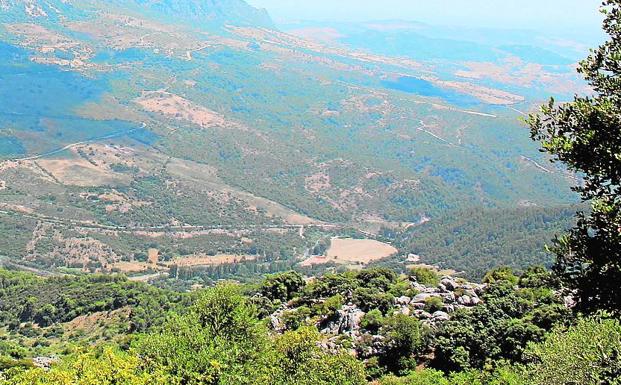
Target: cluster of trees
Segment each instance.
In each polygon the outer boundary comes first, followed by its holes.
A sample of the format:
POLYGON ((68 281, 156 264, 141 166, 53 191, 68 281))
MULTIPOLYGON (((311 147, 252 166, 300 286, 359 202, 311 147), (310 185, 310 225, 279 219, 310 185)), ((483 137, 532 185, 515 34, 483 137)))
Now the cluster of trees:
POLYGON ((542 342, 528 345, 524 353, 525 363, 511 365, 504 362, 497 362, 495 366, 480 370, 468 370, 448 373, 430 368, 412 372, 405 376, 386 376, 379 381, 379 385, 571 385, 575 384, 596 385, 604 384, 617 385, 621 383, 621 323, 616 319, 596 318, 581 318, 572 327, 558 326, 546 335, 542 342))
POLYGON ((5 371, 0 383, 8 385, 57 384, 92 385, 125 384, 129 385, 166 384, 204 385, 215 384, 273 384, 277 385, 318 384, 365 384, 366 380, 363 363, 343 351, 327 352, 319 346, 319 332, 305 327, 274 337, 270 336, 265 325, 258 317, 258 311, 249 298, 241 293, 239 286, 221 285, 201 293, 185 315, 174 314, 161 326, 152 333, 136 338, 128 349, 122 350, 117 347, 104 347, 73 356, 50 370, 14 368, 5 371))
POLYGON ((68 276, 41 278, 29 274, 0 270, 0 323, 12 330, 19 330, 25 324, 35 324, 44 327, 69 321, 77 317, 98 312, 107 312, 127 307, 132 309, 126 331, 143 331, 161 322, 167 311, 182 309, 190 300, 189 296, 171 291, 161 290, 143 283, 133 282, 122 276, 89 275, 80 277, 68 276))
POLYGON ((250 260, 241 257, 237 263, 229 264, 194 266, 184 266, 172 265, 168 276, 184 281, 197 280, 210 284, 216 281, 225 279, 242 281, 255 280, 257 276, 291 270, 299 262, 293 258, 283 259, 272 259, 268 257, 258 256, 250 260))
MULTIPOLYGON (((510 269, 496 269, 484 278, 489 286, 483 304, 471 310, 460 311, 438 328, 430 328, 415 318, 391 310, 369 309, 360 323, 363 329, 379 336, 385 348, 374 356, 363 356, 364 345, 354 357, 348 349, 347 337, 329 349, 323 346, 324 338, 309 319, 334 314, 348 300, 347 294, 366 287, 381 288, 399 295, 404 277, 383 269, 327 275, 309 283, 295 272, 269 276, 258 286, 222 284, 193 295, 190 307, 171 311, 160 322, 121 345, 113 344, 91 347, 68 356, 49 370, 33 368, 23 360, 6 361, 11 354, 18 355, 16 346, 0 345, 3 385, 48 384, 104 385, 181 384, 191 385, 220 384, 344 384, 366 384, 372 379, 381 384, 504 385, 618 384, 621 377, 621 325, 617 319, 601 314, 591 317, 584 317, 571 313, 554 294, 560 281, 544 268, 532 268, 520 277, 513 275, 510 269), (304 315, 296 324, 290 323, 287 331, 277 334, 268 329, 269 306, 284 303, 298 311, 305 307, 304 315)), ((11 285, 25 277, 6 273, 2 282, 11 285)), ((434 278, 429 272, 415 271, 413 275, 434 278)))
MULTIPOLYGON (((519 269, 523 269, 531 265, 544 263, 550 266, 554 261, 544 250, 546 240, 552 239, 555 235, 567 231, 574 223, 575 213, 584 207, 580 205, 570 205, 562 207, 530 207, 506 209, 467 209, 440 215, 424 225, 414 227, 403 233, 395 233, 387 230, 383 233, 402 251, 421 255, 426 263, 466 272, 470 278, 481 279, 488 270, 500 265, 504 265, 519 269)), ((379 262, 382 265, 391 265, 391 260, 379 262)))
POLYGON ((535 267, 527 270, 519 279, 507 269, 498 269, 488 273, 485 280, 490 286, 482 298, 483 303, 469 311, 458 310, 450 321, 443 323, 433 336, 434 354, 432 367, 448 372, 457 372, 472 369, 483 369, 487 366, 503 360, 519 363, 523 363, 525 359, 524 352, 529 343, 542 341, 547 331, 556 325, 571 319, 570 311, 556 293, 555 282, 551 274, 541 267, 535 267))
MULTIPOLYGON (((414 280, 432 287, 438 284, 438 276, 432 270, 421 268, 413 269, 408 276, 398 275, 390 270, 380 268, 337 274, 328 274, 307 283, 295 272, 272 275, 257 289, 251 290, 249 294, 259 293, 262 300, 257 302, 267 315, 284 302, 290 309, 283 317, 286 329, 291 330, 310 325, 324 325, 346 303, 356 304, 366 312, 361 321, 361 332, 369 335, 357 341, 354 349, 358 358, 364 361, 368 380, 378 379, 387 384, 446 384, 548 384, 534 379, 535 374, 545 373, 552 378, 563 374, 538 357, 554 354, 562 356, 570 334, 586 327, 593 327, 600 334, 573 356, 573 361, 568 361, 563 365, 591 366, 594 374, 611 377, 606 370, 610 363, 621 364, 621 356, 615 356, 621 347, 618 343, 619 324, 615 319, 600 315, 593 318, 583 318, 573 313, 564 303, 564 298, 560 295, 561 283, 553 273, 541 266, 528 268, 521 276, 516 276, 510 268, 497 268, 487 273, 483 280, 488 286, 481 298, 483 303, 471 309, 458 309, 450 319, 432 328, 415 318, 395 311, 394 300, 397 296, 418 294, 407 282, 414 280), (597 340, 610 340, 602 357, 589 362, 591 352, 599 347, 597 340), (372 346, 378 347, 376 337, 383 341, 379 350, 371 356, 367 353, 372 346), (422 365, 429 370, 421 372, 415 370, 422 365), (577 357, 587 360, 582 362, 577 357)), ((430 300, 426 305, 429 311, 442 309, 442 302, 436 309, 430 300)))
POLYGON ((363 270, 358 272, 348 271, 341 273, 328 273, 308 283, 301 281, 299 273, 292 272, 279 274, 267 277, 261 292, 270 302, 272 309, 278 306, 284 301, 293 301, 293 307, 309 306, 316 303, 318 299, 333 298, 339 296, 345 301, 353 303, 365 311, 376 309, 386 314, 393 305, 395 298, 404 295, 413 295, 417 294, 409 285, 407 276, 400 276, 392 270, 380 268, 363 270), (287 290, 287 297, 275 297, 270 290, 266 291, 265 287, 284 280, 286 282, 300 282, 304 283, 302 287, 296 286, 287 290))

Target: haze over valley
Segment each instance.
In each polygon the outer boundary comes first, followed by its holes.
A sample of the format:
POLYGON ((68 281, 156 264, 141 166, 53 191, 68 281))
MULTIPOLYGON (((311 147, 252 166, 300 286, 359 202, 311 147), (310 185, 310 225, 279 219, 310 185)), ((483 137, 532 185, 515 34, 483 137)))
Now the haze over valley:
POLYGON ((558 231, 569 227, 579 199, 569 190, 578 177, 548 160, 528 137, 523 118, 551 95, 562 101, 589 90, 574 69, 587 52, 585 40, 546 38, 537 31, 439 27, 415 21, 294 21, 274 23, 267 10, 253 7, 240 0, 120 1, 3 0, 0 4, 0 83, 0 219, 3 235, 0 250, 6 264, 41 272, 121 272, 142 280, 176 275, 201 278, 247 277, 259 272, 366 265, 380 260, 405 266, 411 258, 479 277, 498 262, 521 268, 533 262, 549 263, 541 248, 558 231), (335 257, 329 250, 334 237, 376 241, 380 251, 356 259, 335 257), (459 237, 460 227, 488 228, 494 222, 493 236, 482 230, 483 252, 477 242, 459 237))

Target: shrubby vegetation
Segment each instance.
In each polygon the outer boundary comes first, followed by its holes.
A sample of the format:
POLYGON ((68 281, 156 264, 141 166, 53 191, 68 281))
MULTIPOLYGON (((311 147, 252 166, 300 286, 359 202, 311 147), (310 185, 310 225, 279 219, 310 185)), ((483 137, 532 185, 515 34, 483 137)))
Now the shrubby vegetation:
POLYGON ((539 268, 528 269, 520 281, 527 286, 514 287, 519 279, 505 269, 499 269, 487 275, 498 277, 490 286, 483 297, 483 303, 470 311, 458 311, 452 319, 441 326, 434 336, 435 356, 433 360, 433 367, 451 372, 473 369, 482 369, 489 365, 502 360, 508 360, 512 362, 524 362, 524 351, 529 343, 542 341, 547 330, 554 325, 569 319, 570 313, 559 297, 555 293, 555 288, 544 284, 531 285, 531 275, 536 274, 544 274, 542 282, 549 282, 548 278, 550 274, 539 268))
MULTIPOLYGON (((470 309, 458 310, 449 320, 432 327, 414 317, 395 312, 394 306, 384 308, 384 296, 416 295, 402 283, 429 275, 418 268, 408 276, 400 276, 386 269, 375 269, 326 275, 307 282, 296 272, 271 275, 258 285, 221 284, 213 288, 173 298, 185 306, 169 306, 169 311, 161 310, 150 325, 138 333, 126 334, 130 339, 99 341, 99 345, 61 352, 63 359, 49 370, 34 368, 28 358, 34 354, 15 344, 10 335, 0 346, 3 379, 0 383, 8 385, 37 384, 180 384, 309 384, 365 384, 373 378, 386 385, 434 384, 459 385, 473 384, 493 385, 616 384, 621 372, 621 323, 603 314, 589 318, 575 317, 556 294, 559 282, 552 273, 541 267, 534 267, 518 277, 505 267, 487 273, 489 283, 481 304, 470 309), (367 289, 363 297, 368 310, 360 322, 361 328, 379 336, 383 347, 377 353, 365 357, 364 346, 357 347, 357 358, 351 353, 347 337, 343 335, 330 347, 311 319, 328 321, 349 302, 359 297, 361 289, 367 289), (297 314, 281 333, 270 330, 270 313, 284 302, 297 314)), ((69 293, 89 299, 106 288, 129 289, 170 302, 172 293, 117 278, 36 278, 27 274, 2 271, 0 299, 12 298, 16 287, 40 286, 62 297, 69 293), (89 289, 76 294, 71 283, 84 283, 89 289)), ((141 301, 130 300, 126 305, 136 312, 145 306, 141 301)), ((80 307, 80 314, 88 314, 100 309, 80 307)), ((5 316, 3 323, 7 328, 10 323, 5 316)))
POLYGON ((132 310, 127 330, 143 331, 159 323, 167 310, 180 309, 184 296, 178 293, 160 290, 145 284, 128 281, 126 277, 118 276, 92 275, 80 277, 56 277, 45 279, 35 277, 31 275, 0 270, 0 321, 12 329, 18 329, 22 323, 34 323, 43 327, 69 321, 79 316, 100 312, 107 312, 131 306, 132 310))
POLYGON ((621 325, 618 319, 607 319, 599 317, 588 319, 580 319, 577 324, 568 328, 561 326, 557 327, 548 335, 543 343, 530 346, 526 353, 529 363, 526 369, 529 378, 533 384, 542 385, 567 384, 621 384, 621 325))
POLYGON ((350 385, 365 384, 366 380, 363 363, 343 351, 327 352, 319 346, 320 337, 318 331, 304 327, 273 337, 269 335, 265 324, 258 317, 259 312, 250 299, 242 294, 240 286, 223 284, 200 293, 186 314, 171 313, 163 325, 142 336, 137 336, 126 350, 111 347, 96 349, 70 356, 51 370, 19 368, 19 364, 4 372, 5 379, 2 384, 128 384, 180 384, 195 385, 218 384, 310 384, 333 384, 350 385))

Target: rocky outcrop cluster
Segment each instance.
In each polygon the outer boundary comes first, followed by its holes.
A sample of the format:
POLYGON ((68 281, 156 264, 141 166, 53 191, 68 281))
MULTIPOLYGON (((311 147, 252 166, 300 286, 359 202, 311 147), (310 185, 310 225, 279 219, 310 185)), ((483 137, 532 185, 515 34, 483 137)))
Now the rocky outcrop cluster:
POLYGON ((329 320, 326 326, 320 331, 324 334, 333 335, 339 334, 354 335, 360 331, 360 323, 365 314, 360 308, 353 304, 347 304, 342 307, 337 313, 333 319, 329 320))
MULTIPOLYGON (((486 286, 469 282, 449 276, 443 276, 437 286, 427 286, 417 282, 415 277, 410 277, 410 286, 417 295, 397 297, 394 301, 394 312, 417 318, 429 326, 433 327, 442 322, 450 320, 453 313, 459 309, 474 307, 483 301, 479 298, 484 293, 486 286)), ((381 336, 370 336, 364 333, 361 326, 361 322, 366 314, 362 309, 355 304, 350 302, 344 305, 328 318, 323 318, 317 321, 317 326, 323 334, 331 336, 349 336, 355 340, 362 338, 371 339, 380 344, 381 336)), ((293 310, 290 306, 285 305, 269 317, 273 331, 283 332, 286 328, 282 319, 286 312, 293 310)), ((320 303, 324 300, 316 300, 320 303)))
POLYGON ((395 300, 399 312, 406 315, 411 315, 425 322, 432 324, 439 322, 450 320, 450 314, 461 308, 466 308, 478 305, 481 301, 480 297, 486 286, 467 282, 459 281, 452 277, 448 276, 444 276, 436 287, 428 287, 417 282, 412 278, 412 288, 420 293, 411 298, 406 296, 400 297, 395 300), (433 304, 434 297, 439 300, 433 304))

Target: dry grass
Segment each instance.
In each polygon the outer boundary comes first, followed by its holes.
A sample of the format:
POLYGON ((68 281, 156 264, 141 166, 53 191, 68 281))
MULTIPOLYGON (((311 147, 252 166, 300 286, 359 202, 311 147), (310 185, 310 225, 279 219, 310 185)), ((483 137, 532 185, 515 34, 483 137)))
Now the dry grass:
POLYGON ((131 309, 128 306, 123 308, 108 312, 98 312, 91 314, 77 317, 71 321, 64 324, 63 327, 66 332, 73 334, 78 331, 79 331, 85 334, 91 334, 105 327, 106 324, 122 321, 128 319, 131 313, 131 309))
POLYGON ((457 91, 474 97, 486 103, 496 105, 509 105, 521 102, 525 100, 525 97, 497 89, 482 86, 467 82, 451 81, 443 81, 437 80, 432 83, 440 87, 453 89, 457 91))
POLYGON ((324 190, 328 190, 332 187, 330 175, 324 172, 319 172, 309 176, 305 178, 305 186, 306 190, 311 192, 316 193, 320 192, 324 190))
POLYGON ((0 202, 0 209, 5 210, 12 211, 17 213, 28 214, 33 214, 34 210, 31 208, 21 205, 3 202, 0 202))
POLYGON ((329 249, 326 256, 314 256, 302 262, 301 266, 307 266, 330 263, 344 264, 365 265, 370 263, 391 256, 399 251, 391 245, 374 240, 366 239, 347 239, 333 238, 329 249))
POLYGON ((205 266, 215 266, 222 265, 235 264, 244 261, 252 261, 256 259, 256 256, 252 256, 220 254, 221 255, 209 256, 205 255, 201 256, 196 256, 183 258, 172 261, 167 263, 169 265, 176 265, 180 267, 205 266))
POLYGON ((151 92, 144 92, 142 96, 134 101, 146 111, 157 113, 179 120, 183 120, 204 128, 213 127, 226 127, 227 123, 223 116, 207 108, 194 103, 177 95, 163 91, 155 91, 151 92))
POLYGON ((97 166, 83 159, 43 159, 36 161, 40 166, 52 175, 57 180, 66 185, 89 187, 119 185, 129 183, 129 177, 117 174, 97 166))
POLYGON ((42 53, 53 52, 57 50, 64 51, 70 51, 79 47, 80 47, 80 43, 55 31, 52 31, 40 25, 24 23, 25 24, 8 24, 4 26, 9 32, 22 37, 22 44, 29 47, 36 48, 42 53))
POLYGON ((149 263, 153 264, 157 264, 159 262, 159 258, 160 254, 159 250, 154 248, 152 248, 148 250, 148 259, 149 263))
POLYGON ((480 62, 469 62, 463 63, 467 69, 457 70, 454 75, 462 78, 475 80, 490 79, 496 82, 523 87, 542 87, 564 93, 582 93, 584 86, 577 83, 572 74, 551 72, 546 70, 542 65, 534 63, 527 63, 516 57, 511 57, 506 59, 502 63, 480 62))
POLYGON ((311 27, 301 28, 289 31, 287 32, 293 35, 307 40, 316 41, 322 43, 326 43, 333 44, 337 42, 337 41, 344 36, 337 30, 333 28, 323 28, 319 27, 315 28, 311 27))
POLYGON ((118 262, 110 265, 109 268, 110 271, 124 273, 124 274, 141 273, 153 270, 153 265, 147 263, 141 262, 127 262, 121 261, 123 262, 118 262))

